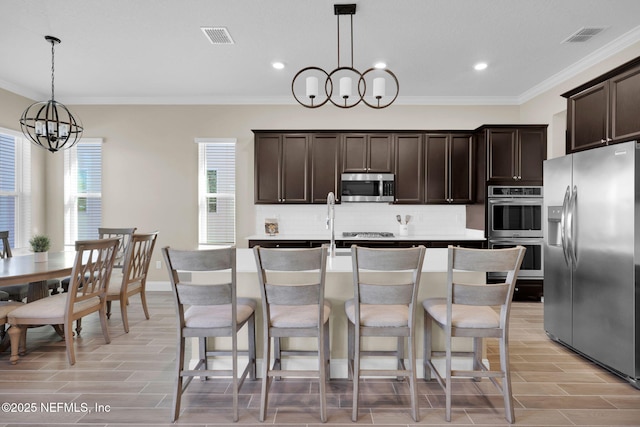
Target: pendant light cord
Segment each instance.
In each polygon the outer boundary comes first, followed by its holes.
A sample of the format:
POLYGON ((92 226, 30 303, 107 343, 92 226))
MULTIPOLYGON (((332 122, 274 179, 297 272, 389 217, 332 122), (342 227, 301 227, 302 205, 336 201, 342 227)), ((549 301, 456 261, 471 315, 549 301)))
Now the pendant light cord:
POLYGON ((54 70, 55 72, 54 63, 54 57, 55 53, 54 49, 55 45, 55 41, 51 39, 51 54, 52 58, 51 69, 51 100, 54 101, 54 70))

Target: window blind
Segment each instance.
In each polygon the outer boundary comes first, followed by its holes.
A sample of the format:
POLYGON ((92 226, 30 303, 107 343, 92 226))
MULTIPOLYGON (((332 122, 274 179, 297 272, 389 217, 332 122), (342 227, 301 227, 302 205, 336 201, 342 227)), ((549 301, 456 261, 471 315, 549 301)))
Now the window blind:
POLYGON ((235 139, 199 139, 199 164, 199 244, 213 244, 230 245, 235 244, 235 181, 236 143, 235 139))

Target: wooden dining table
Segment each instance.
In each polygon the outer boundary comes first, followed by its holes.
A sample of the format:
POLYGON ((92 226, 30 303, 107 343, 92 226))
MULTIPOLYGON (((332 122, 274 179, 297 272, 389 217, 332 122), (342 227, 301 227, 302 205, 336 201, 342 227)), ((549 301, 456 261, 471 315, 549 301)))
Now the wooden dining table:
MULTIPOLYGON (((47 280, 61 277, 70 276, 76 256, 76 252, 54 252, 48 254, 48 260, 43 262, 36 262, 34 254, 0 259, 0 291, 3 286, 28 283, 29 285, 27 297, 27 302, 34 301, 49 296, 49 292, 47 280)), ((6 349, 8 339, 6 335, 0 344, 0 350, 6 349)), ((57 325, 52 325, 58 334, 64 336, 62 329, 57 325)))

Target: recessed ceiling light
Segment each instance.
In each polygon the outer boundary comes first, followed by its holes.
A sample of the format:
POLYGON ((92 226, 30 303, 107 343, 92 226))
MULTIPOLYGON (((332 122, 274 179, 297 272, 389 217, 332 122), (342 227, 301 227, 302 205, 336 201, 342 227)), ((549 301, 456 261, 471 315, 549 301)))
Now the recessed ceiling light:
POLYGON ((285 66, 284 63, 280 62, 273 62, 272 64, 273 68, 277 69, 279 70, 284 69, 285 66))
POLYGON ((379 62, 374 65, 374 68, 379 69, 385 69, 387 65, 383 62, 379 62))
POLYGON ((474 68, 475 70, 479 71, 483 70, 487 68, 488 64, 483 62, 481 62, 476 64, 475 63, 474 68))

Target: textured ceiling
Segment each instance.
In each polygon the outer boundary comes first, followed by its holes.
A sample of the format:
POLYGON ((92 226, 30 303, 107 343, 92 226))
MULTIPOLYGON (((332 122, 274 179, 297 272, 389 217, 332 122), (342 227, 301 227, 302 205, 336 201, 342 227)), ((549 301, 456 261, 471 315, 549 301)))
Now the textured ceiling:
MULTIPOLYGON (((50 47, 43 37, 51 34, 63 40, 56 48, 55 98, 68 104, 159 103, 243 103, 258 104, 293 103, 291 80, 299 69, 312 65, 331 70, 337 66, 336 17, 333 12, 334 1, 318 0, 3 0, 0 5, 0 87, 33 99, 50 98, 50 47), (211 45, 200 27, 227 27, 235 45, 211 45), (284 61, 284 70, 272 69, 272 61, 284 61)), ((640 40, 640 0, 359 0, 354 18, 354 66, 362 70, 383 59, 400 80, 398 104, 461 103, 520 103, 535 95, 536 91, 640 40), (604 31, 585 43, 561 43, 581 27, 605 27, 604 31), (489 68, 479 73, 472 68, 477 61, 487 61, 489 68)), ((348 38, 348 28, 342 27, 343 42, 348 38)), ((342 53, 348 52, 348 45, 341 45, 342 53)))

